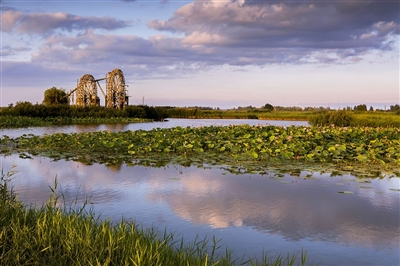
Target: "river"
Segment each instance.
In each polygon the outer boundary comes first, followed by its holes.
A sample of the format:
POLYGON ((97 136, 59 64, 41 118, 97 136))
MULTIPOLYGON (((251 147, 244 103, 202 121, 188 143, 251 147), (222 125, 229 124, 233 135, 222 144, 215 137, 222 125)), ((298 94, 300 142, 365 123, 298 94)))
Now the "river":
MULTIPOLYGON (((303 172, 299 175, 249 174, 231 174, 219 166, 189 167, 170 165, 160 168, 152 167, 120 165, 108 167, 100 164, 86 165, 77 162, 61 160, 57 162, 43 156, 24 160, 17 155, 1 157, 2 171, 8 171, 15 163, 17 172, 12 182, 21 200, 27 203, 41 204, 47 200, 51 192, 49 186, 54 186, 55 177, 67 202, 77 198, 82 202, 87 197, 97 213, 116 222, 122 218, 134 220, 146 227, 155 226, 161 230, 166 229, 182 236, 189 242, 197 236, 201 239, 214 236, 223 243, 222 253, 226 245, 240 257, 244 254, 260 258, 264 250, 271 255, 307 251, 308 262, 324 265, 399 265, 400 259, 399 247, 400 231, 400 179, 396 177, 384 177, 376 179, 358 179, 351 175, 335 176, 328 174, 303 172), (348 190, 351 194, 339 193, 348 190)), ((23 134, 49 134, 55 132, 82 132, 98 130, 122 131, 126 130, 149 129, 156 127, 227 125, 240 123, 261 124, 272 124, 279 122, 279 126, 298 125, 307 125, 307 122, 243 120, 208 120, 172 119, 166 122, 120 125, 76 126, 2 130, 2 134, 14 137, 23 134)))

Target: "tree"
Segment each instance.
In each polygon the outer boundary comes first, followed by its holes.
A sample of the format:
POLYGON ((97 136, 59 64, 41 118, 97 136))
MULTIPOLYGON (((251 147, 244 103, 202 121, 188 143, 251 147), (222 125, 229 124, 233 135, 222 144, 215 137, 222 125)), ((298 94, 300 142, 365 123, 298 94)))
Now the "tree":
POLYGON ((399 104, 393 105, 395 106, 391 105, 390 107, 390 111, 397 112, 395 111, 400 111, 400 107, 399 104))
POLYGON ((367 111, 367 106, 365 104, 361 104, 354 107, 355 112, 356 111, 367 111))
POLYGON ((59 89, 55 87, 51 87, 53 88, 47 89, 44 93, 44 99, 42 103, 45 105, 54 105, 65 104, 69 104, 69 100, 66 93, 64 89, 59 89))
POLYGON ((271 104, 267 103, 268 104, 265 104, 263 108, 269 110, 269 111, 273 111, 274 109, 274 108, 271 104))
POLYGON ((17 115, 24 116, 31 116, 33 109, 33 104, 27 101, 18 101, 15 106, 14 109, 14 110, 17 115))

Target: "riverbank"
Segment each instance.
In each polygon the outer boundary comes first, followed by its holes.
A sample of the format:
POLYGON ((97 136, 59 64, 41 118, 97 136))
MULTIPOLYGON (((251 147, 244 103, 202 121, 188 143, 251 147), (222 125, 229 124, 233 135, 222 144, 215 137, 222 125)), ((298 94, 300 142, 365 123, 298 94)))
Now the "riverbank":
MULTIPOLYGON (((302 111, 285 111, 263 112, 243 112, 221 111, 208 112, 199 112, 195 115, 179 115, 173 114, 165 117, 179 119, 191 119, 195 120, 204 119, 217 119, 224 120, 228 119, 255 120, 266 121, 264 120, 285 121, 308 121, 312 125, 329 125, 333 124, 338 125, 352 126, 383 127, 400 127, 400 114, 392 112, 363 112, 341 111, 320 112, 302 111)), ((15 128, 52 126, 57 125, 61 126, 66 125, 89 125, 112 124, 121 124, 138 123, 158 121, 164 121, 164 117, 157 120, 149 118, 133 117, 101 117, 97 116, 77 117, 42 117, 20 116, 0 115, 0 128, 15 128)))
POLYGON ((123 124, 136 123, 153 122, 153 119, 134 118, 120 117, 113 117, 109 118, 105 117, 101 118, 97 117, 69 118, 71 117, 49 117, 45 118, 24 116, 0 116, 0 128, 13 128, 36 127, 58 126, 69 125, 89 125, 112 124, 123 124))

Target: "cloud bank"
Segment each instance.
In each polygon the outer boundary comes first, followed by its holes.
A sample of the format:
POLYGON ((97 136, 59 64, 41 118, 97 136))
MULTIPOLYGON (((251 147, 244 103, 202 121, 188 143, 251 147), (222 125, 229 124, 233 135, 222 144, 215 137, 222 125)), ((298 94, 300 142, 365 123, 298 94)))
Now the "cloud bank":
POLYGON ((119 35, 100 33, 95 30, 109 31, 129 27, 131 22, 108 17, 80 16, 61 12, 53 13, 33 13, 25 14, 20 11, 7 10, 2 13, 3 31, 9 33, 46 35, 45 44, 40 47, 40 52, 32 56, 33 61, 64 60, 67 64, 98 63, 117 60, 123 64, 143 64, 162 67, 177 64, 183 64, 191 67, 209 65, 260 65, 282 63, 349 63, 361 60, 362 56, 374 50, 384 51, 393 49, 396 36, 399 32, 398 3, 390 1, 353 1, 349 2, 319 1, 211 1, 199 0, 185 5, 178 9, 171 18, 165 21, 151 20, 147 23, 149 28, 162 32, 177 34, 175 38, 170 35, 157 35, 146 39, 133 35, 119 35), (60 35, 59 31, 69 32, 78 31, 77 35, 60 35))

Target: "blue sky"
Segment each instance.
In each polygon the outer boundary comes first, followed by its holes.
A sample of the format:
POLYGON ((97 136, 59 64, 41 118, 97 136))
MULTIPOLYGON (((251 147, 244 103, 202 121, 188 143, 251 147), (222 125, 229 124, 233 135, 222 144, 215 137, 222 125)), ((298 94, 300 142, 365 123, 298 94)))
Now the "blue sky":
POLYGON ((400 28, 399 23, 400 5, 398 0, 306 1, 245 0, 151 1, 50 1, 11 1, 1 0, 1 106, 19 101, 42 102, 44 90, 54 86, 68 91, 75 88, 77 80, 86 73, 100 79, 115 68, 120 68, 124 73, 129 92, 131 104, 140 104, 143 98, 147 105, 206 106, 228 108, 250 105, 260 107, 267 103, 283 106, 320 106, 341 107, 365 104, 380 108, 399 103, 399 42, 400 28))

